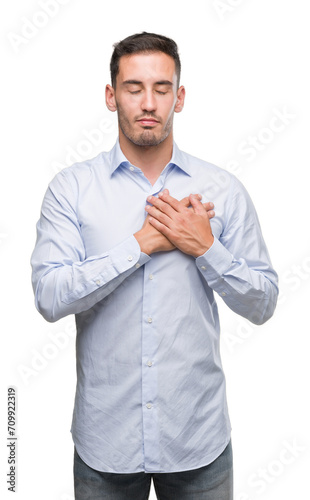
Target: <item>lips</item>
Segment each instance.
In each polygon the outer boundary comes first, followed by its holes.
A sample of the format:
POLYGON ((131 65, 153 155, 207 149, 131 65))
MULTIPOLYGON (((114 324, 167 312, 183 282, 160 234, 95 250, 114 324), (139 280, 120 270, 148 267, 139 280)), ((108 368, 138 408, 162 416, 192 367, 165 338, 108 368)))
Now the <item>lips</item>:
POLYGON ((159 123, 157 120, 150 118, 143 118, 137 121, 142 125, 147 126, 153 126, 159 123))

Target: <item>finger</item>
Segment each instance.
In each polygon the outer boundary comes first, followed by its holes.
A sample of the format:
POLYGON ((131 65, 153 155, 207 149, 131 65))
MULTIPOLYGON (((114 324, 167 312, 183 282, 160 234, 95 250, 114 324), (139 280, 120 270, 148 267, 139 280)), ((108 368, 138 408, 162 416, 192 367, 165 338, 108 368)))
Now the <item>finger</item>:
POLYGON ((156 229, 168 239, 169 239, 168 235, 171 233, 170 229, 155 218, 151 217, 150 216, 149 223, 156 229))
POLYGON ((206 210, 203 204, 195 197, 191 194, 189 197, 191 203, 193 207, 195 213, 202 215, 204 215, 206 214, 206 210))
POLYGON ((191 195, 193 196, 199 200, 200 202, 202 198, 202 195, 200 194, 195 194, 191 195))
MULTIPOLYGON (((210 219, 214 217, 215 215, 215 214, 214 210, 210 209, 210 203, 208 202, 209 203, 204 203, 202 204, 209 218, 210 219)), ((194 211, 193 207, 191 206, 187 208, 190 209, 188 210, 194 211)))
MULTIPOLYGON (((148 197, 147 200, 151 205, 146 205, 146 210, 148 211, 149 206, 152 206, 156 208, 165 214, 169 217, 172 218, 175 213, 175 211, 170 204, 165 201, 164 201, 163 197, 166 196, 170 197, 171 196, 163 193, 159 193, 159 197, 151 196, 148 197)), ((179 204, 183 207, 184 206, 180 204, 180 202, 176 200, 178 204, 179 204)))
MULTIPOLYGON (((180 199, 180 203, 182 203, 185 207, 189 207, 191 204, 189 198, 189 196, 186 197, 181 200, 180 199)), ((202 198, 203 197, 199 194, 195 194, 194 196, 198 198, 197 199, 201 200, 202 198)))
POLYGON ((215 211, 213 210, 214 206, 215 205, 211 202, 207 202, 202 204, 210 220, 211 219, 215 216, 215 211))
POLYGON ((184 211, 186 207, 179 201, 168 194, 164 192, 162 192, 158 194, 160 200, 163 201, 175 210, 175 211, 180 212, 184 212, 184 211))
POLYGON ((189 197, 186 197, 181 200, 180 201, 181 204, 185 207, 189 207, 190 205, 189 197))
POLYGON ((211 202, 205 202, 207 203, 202 203, 202 204, 207 212, 208 211, 215 209, 214 208, 214 204, 211 202))
MULTIPOLYGON (((163 211, 155 206, 147 205, 144 209, 148 212, 149 216, 155 219, 165 225, 168 226, 172 219, 163 211)), ((171 207, 167 206, 172 210, 171 207)), ((149 221, 150 223, 150 218, 149 221)))

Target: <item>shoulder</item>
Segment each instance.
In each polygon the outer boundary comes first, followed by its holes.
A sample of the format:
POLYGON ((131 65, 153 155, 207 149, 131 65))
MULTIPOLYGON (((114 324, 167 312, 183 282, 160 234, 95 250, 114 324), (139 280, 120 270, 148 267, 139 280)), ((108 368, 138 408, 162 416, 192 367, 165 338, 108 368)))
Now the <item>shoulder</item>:
POLYGON ((246 191, 241 181, 232 173, 212 163, 185 152, 183 151, 179 151, 181 160, 190 174, 196 181, 201 188, 208 187, 208 192, 213 195, 219 192, 228 194, 232 192, 242 192, 246 191))
POLYGON ((108 176, 110 171, 110 161, 109 152, 101 152, 96 157, 72 164, 72 165, 64 168, 54 176, 49 185, 50 188, 61 188, 70 185, 73 190, 94 180, 98 175, 103 176, 108 176))

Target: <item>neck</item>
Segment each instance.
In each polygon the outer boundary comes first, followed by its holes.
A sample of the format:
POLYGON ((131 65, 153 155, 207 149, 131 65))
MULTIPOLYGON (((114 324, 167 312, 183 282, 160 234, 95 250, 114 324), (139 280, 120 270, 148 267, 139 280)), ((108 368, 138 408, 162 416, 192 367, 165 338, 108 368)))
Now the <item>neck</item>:
POLYGON ((173 148, 173 140, 172 133, 161 143, 155 146, 137 146, 126 138, 120 131, 119 138, 120 146, 122 151, 130 163, 141 169, 147 179, 153 184, 154 184, 164 168, 169 162, 171 160, 173 148))

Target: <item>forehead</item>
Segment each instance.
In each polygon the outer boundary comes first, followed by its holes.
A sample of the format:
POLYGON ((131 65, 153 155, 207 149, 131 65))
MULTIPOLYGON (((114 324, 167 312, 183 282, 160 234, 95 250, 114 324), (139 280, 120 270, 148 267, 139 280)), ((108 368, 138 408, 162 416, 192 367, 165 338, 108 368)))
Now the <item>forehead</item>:
POLYGON ((177 78, 174 59, 170 56, 162 52, 146 53, 141 53, 126 55, 121 57, 119 63, 119 71, 117 77, 120 83, 127 80, 135 80, 147 83, 148 82, 153 82, 165 80, 169 80, 174 83, 177 83, 177 78))

